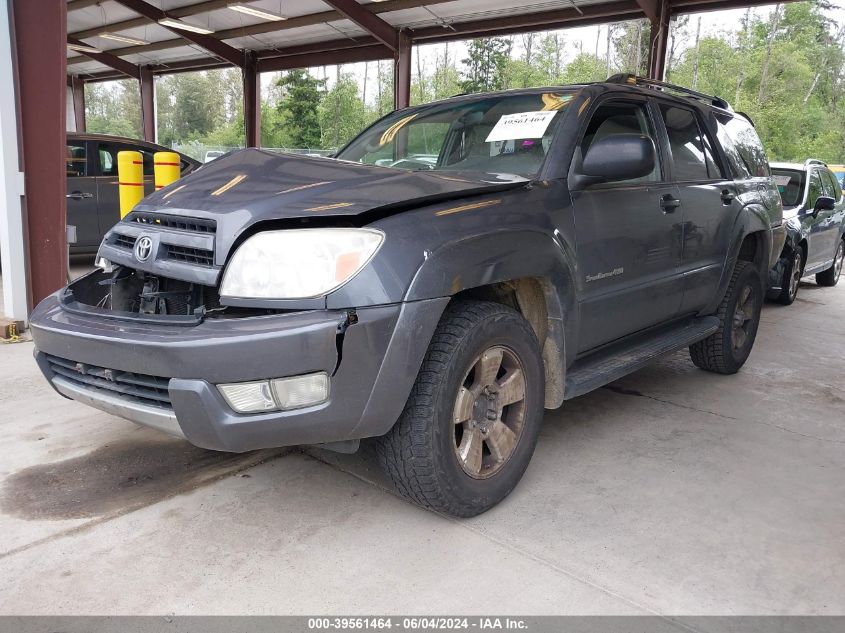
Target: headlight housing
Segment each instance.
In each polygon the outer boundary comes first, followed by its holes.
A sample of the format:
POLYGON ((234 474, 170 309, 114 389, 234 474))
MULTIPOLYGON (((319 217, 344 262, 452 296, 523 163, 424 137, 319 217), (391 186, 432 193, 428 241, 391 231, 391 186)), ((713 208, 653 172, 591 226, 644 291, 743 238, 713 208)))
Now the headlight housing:
POLYGON ((380 231, 357 228, 327 228, 323 229, 293 229, 260 232, 247 239, 235 252, 225 270, 220 290, 221 297, 268 299, 305 299, 323 296, 337 289, 349 281, 368 264, 383 243, 384 235, 380 231))

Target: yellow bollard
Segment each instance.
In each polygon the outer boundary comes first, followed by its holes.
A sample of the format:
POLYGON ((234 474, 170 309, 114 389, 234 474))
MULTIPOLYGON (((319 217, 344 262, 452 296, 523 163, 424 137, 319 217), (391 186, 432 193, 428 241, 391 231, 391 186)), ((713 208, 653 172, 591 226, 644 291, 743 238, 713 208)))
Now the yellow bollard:
POLYGON ((169 185, 179 179, 181 175, 181 165, 179 155, 173 152, 155 152, 154 157, 155 189, 157 191, 169 185))
POLYGON ((118 164, 118 176, 120 207, 120 218, 124 218, 144 197, 143 167, 143 159, 141 153, 137 151, 120 151, 117 158, 118 164))

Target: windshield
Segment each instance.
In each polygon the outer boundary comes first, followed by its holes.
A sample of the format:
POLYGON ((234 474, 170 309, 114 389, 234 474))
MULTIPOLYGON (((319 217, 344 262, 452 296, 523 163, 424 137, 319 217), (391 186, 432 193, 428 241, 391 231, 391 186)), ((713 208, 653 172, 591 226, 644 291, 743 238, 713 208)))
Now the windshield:
POLYGON ((805 172, 801 170, 774 168, 772 170, 773 178, 781 195, 783 206, 788 207, 796 206, 802 203, 805 179, 805 172))
POLYGON ((500 95, 469 101, 445 103, 397 112, 379 121, 361 134, 337 155, 339 159, 405 170, 474 171, 532 176, 537 174, 548 151, 560 111, 566 108, 575 96, 574 92, 549 92, 536 94, 500 95))

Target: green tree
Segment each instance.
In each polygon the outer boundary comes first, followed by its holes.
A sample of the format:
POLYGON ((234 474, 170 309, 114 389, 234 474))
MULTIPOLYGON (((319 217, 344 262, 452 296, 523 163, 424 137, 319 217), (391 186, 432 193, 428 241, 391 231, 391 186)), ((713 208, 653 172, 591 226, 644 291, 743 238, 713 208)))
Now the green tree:
POLYGON ((507 39, 497 37, 479 38, 471 40, 468 51, 468 56, 463 61, 465 68, 462 84, 463 92, 472 93, 500 90, 504 87, 506 78, 505 71, 508 63, 511 44, 507 39))
POLYGON ((299 69, 288 72, 278 80, 278 86, 282 89, 284 96, 277 106, 281 128, 288 136, 292 145, 298 148, 316 148, 322 145, 322 136, 318 109, 325 92, 325 80, 314 78, 306 70, 299 69))
POLYGON ((322 147, 326 149, 334 149, 343 145, 366 126, 370 119, 366 108, 359 94, 359 87, 355 76, 351 74, 342 74, 338 68, 338 77, 333 87, 324 96, 319 107, 319 123, 322 130, 322 147))

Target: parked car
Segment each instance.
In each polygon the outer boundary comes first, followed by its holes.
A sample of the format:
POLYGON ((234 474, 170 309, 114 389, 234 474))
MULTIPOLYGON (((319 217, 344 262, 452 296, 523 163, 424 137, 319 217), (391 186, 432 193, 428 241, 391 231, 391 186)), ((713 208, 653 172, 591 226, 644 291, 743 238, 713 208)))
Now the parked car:
POLYGON ((205 153, 204 159, 203 163, 208 163, 224 155, 224 152, 220 150, 210 150, 205 153))
POLYGON ((845 165, 828 165, 828 167, 833 173, 841 188, 845 188, 845 165))
POLYGON ((782 206, 753 124, 719 99, 658 82, 620 75, 603 83, 463 96, 394 112, 371 125, 330 160, 249 149, 226 156, 149 197, 107 234, 97 255, 100 269, 44 300, 30 317, 40 368, 59 393, 130 420, 185 437, 197 446, 228 452, 284 445, 317 444, 339 451, 354 451, 362 438, 375 438, 381 463, 401 493, 423 506, 456 516, 477 515, 502 500, 520 480, 534 451, 545 408, 551 409, 634 371, 662 354, 687 347, 695 366, 728 375, 744 365, 756 337, 767 274, 783 245, 782 206), (389 155, 402 169, 373 165, 389 155), (403 158, 435 154, 435 163, 403 158))
POLYGON ((842 237, 845 232, 845 201, 842 188, 834 174, 821 160, 809 159, 804 164, 772 163, 773 177, 779 189, 783 204, 785 225, 787 229, 786 241, 780 257, 771 274, 769 296, 787 306, 796 299, 800 280, 804 277, 814 274, 818 285, 835 286, 839 279, 845 254, 845 242, 842 237))
MULTIPOLYGON (((154 191, 153 153, 160 151, 173 151, 165 147, 143 141, 107 135, 68 132, 66 141, 67 187, 67 225, 76 226, 77 241, 69 247, 71 254, 91 254, 95 253, 105 234, 120 218, 117 173, 117 152, 125 150, 141 151, 144 163, 143 169, 145 193, 149 194, 154 191)), ((182 175, 188 174, 201 164, 197 161, 180 153, 182 175)))

